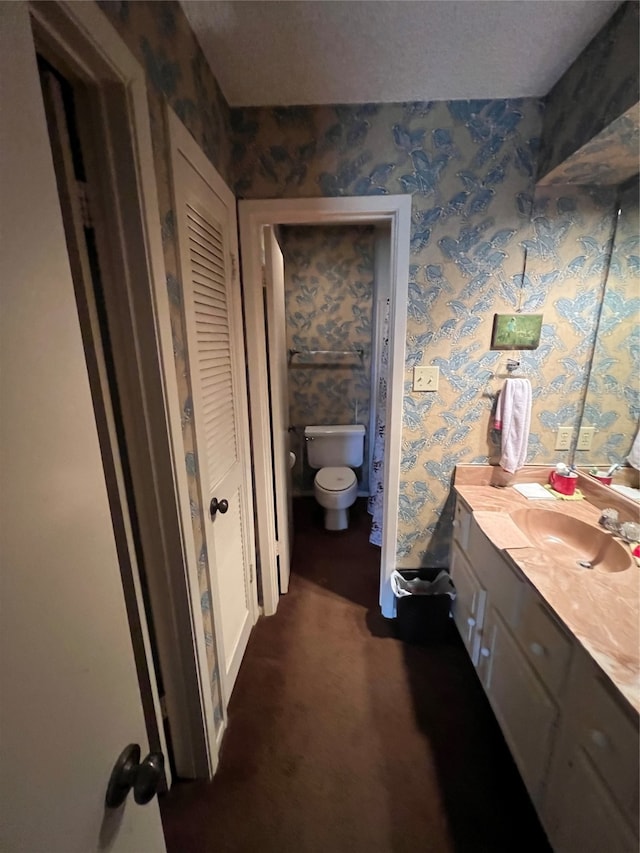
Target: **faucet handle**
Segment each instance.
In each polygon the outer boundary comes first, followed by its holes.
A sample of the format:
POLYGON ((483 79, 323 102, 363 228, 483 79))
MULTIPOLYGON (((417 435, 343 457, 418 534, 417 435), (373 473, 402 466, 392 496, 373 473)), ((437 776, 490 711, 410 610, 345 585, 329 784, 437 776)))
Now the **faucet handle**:
POLYGON ((640 524, 630 521, 620 524, 619 528, 619 532, 622 538, 624 538, 627 542, 632 543, 640 542, 640 524))
POLYGON ((619 515, 617 510, 612 508, 606 508, 602 509, 600 518, 599 523, 604 523, 605 520, 609 519, 614 521, 618 521, 619 515))
POLYGON ((612 508, 606 508, 602 510, 598 523, 611 532, 618 532, 619 528, 619 518, 618 511, 612 508))

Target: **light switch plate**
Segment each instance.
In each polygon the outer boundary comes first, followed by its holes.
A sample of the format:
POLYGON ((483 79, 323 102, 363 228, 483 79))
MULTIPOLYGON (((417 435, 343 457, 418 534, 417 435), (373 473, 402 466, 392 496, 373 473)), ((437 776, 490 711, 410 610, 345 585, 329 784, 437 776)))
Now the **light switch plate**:
POLYGON ((558 427, 556 437, 555 450, 569 450, 571 445, 572 427, 568 426, 558 427))
POLYGON ((591 449, 595 431, 595 427, 581 427, 578 434, 577 450, 582 451, 587 451, 591 449))
POLYGON ((437 391, 439 383, 439 368, 431 366, 414 366, 413 383, 413 391, 437 391))

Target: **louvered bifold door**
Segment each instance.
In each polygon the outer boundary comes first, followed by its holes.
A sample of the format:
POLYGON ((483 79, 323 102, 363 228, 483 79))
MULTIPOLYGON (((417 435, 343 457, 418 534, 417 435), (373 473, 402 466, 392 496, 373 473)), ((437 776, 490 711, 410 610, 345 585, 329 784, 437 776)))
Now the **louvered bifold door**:
POLYGON ((188 203, 185 210, 189 239, 189 256, 197 353, 197 369, 200 377, 204 448, 211 484, 217 484, 238 460, 233 380, 231 365, 230 322, 226 291, 223 233, 219 224, 188 203))
POLYGON ((198 168, 180 151, 174 157, 174 184, 181 273, 187 334, 189 373, 191 378, 196 439, 196 456, 203 509, 211 588, 214 599, 213 616, 216 621, 219 665, 229 698, 253 622, 254 606, 247 528, 250 504, 247 488, 248 453, 242 442, 249 437, 242 432, 248 422, 244 367, 241 313, 234 285, 230 246, 236 210, 217 194, 199 162, 198 168), (211 513, 212 500, 218 509, 211 513))

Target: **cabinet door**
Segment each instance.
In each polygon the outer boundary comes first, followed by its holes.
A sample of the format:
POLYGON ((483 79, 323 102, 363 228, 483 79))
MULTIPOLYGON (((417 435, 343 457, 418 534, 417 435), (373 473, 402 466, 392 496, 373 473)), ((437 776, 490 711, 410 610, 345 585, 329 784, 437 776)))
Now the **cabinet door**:
POLYGON ((563 711, 563 722, 552 762, 542 810, 542 817, 551 839, 559 851, 611 851, 617 853, 638 850, 638 716, 624 701, 615 688, 603 679, 602 674, 586 654, 578 653, 573 658, 563 711))
POLYGON ((469 536, 472 514, 460 498, 457 498, 454 512, 453 531, 453 536, 454 542, 457 542, 464 551, 467 551, 469 543, 469 536))
POLYGON ((469 529, 469 546, 467 552, 472 560, 474 571, 480 583, 488 592, 492 603, 509 626, 515 630, 519 627, 522 609, 527 586, 523 578, 492 543, 474 519, 472 518, 469 529))
POLYGON ((478 666, 480 644, 482 633, 486 595, 473 571, 458 547, 454 545, 452 550, 450 572, 456 588, 456 598, 453 603, 452 611, 455 623, 472 660, 474 666, 478 666))
POLYGON ((550 753, 554 733, 559 713, 558 708, 532 669, 507 626, 489 599, 480 651, 479 674, 497 719, 534 804, 538 800, 550 753))
POLYGON ((559 625, 537 593, 527 589, 520 626, 517 636, 530 663, 552 695, 559 696, 565 683, 571 658, 573 643, 566 631, 559 625))
POLYGON ((615 853, 638 853, 638 839, 623 817, 595 769, 586 751, 577 742, 563 744, 561 749, 554 756, 542 814, 543 823, 557 853, 601 853, 606 850, 615 853))
POLYGON ((590 679, 584 678, 574 693, 575 710, 572 714, 573 734, 580 747, 624 814, 637 825, 640 786, 638 760, 639 748, 638 725, 638 715, 626 707, 622 697, 617 697, 615 688, 608 686, 603 678, 592 671, 590 679))

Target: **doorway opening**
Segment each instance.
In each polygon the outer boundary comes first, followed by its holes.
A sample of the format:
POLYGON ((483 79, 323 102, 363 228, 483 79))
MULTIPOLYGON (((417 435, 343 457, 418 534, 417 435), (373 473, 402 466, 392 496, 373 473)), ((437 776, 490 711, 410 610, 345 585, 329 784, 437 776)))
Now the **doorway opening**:
POLYGON ((78 123, 78 106, 73 84, 50 62, 37 53, 38 69, 68 249, 85 353, 89 371, 91 390, 106 473, 112 517, 123 520, 116 535, 120 564, 135 564, 140 582, 140 602, 136 601, 136 591, 131 587, 126 594, 129 621, 137 624, 137 632, 147 634, 150 655, 145 653, 144 644, 133 643, 139 682, 147 687, 141 693, 151 750, 163 752, 169 765, 168 784, 176 770, 166 711, 166 700, 158 654, 158 649, 133 486, 130 460, 125 435, 122 400, 119 392, 104 289, 105 282, 98 250, 96 223, 100 219, 96 206, 96 188, 90 188, 78 123), (139 603, 143 605, 145 628, 140 622, 139 603))
MULTIPOLYGON (((396 562, 397 514, 400 474, 401 436, 411 200, 408 196, 258 201, 244 201, 239 204, 253 440, 259 548, 264 611, 268 615, 276 612, 279 596, 288 589, 291 520, 290 498, 296 485, 290 464, 290 451, 296 452, 297 486, 301 492, 308 491, 310 475, 299 433, 312 422, 295 409, 296 402, 304 402, 304 387, 314 387, 314 358, 332 361, 332 375, 351 370, 352 375, 339 381, 337 392, 330 377, 320 383, 332 406, 354 426, 363 417, 356 412, 357 394, 349 401, 356 371, 361 370, 362 388, 367 396, 366 432, 376 434, 370 419, 372 387, 380 378, 381 353, 372 356, 374 325, 377 340, 384 341, 384 318, 388 300, 388 362, 384 452, 380 456, 382 502, 379 601, 384 616, 394 616, 394 600, 389 580, 396 562), (376 287, 376 298, 382 301, 374 313, 372 284, 370 319, 362 315, 360 325, 370 324, 366 343, 349 340, 349 331, 354 331, 358 320, 333 321, 330 311, 341 312, 328 295, 328 310, 305 314, 295 306, 297 296, 305 309, 320 295, 319 282, 308 280, 297 294, 293 286, 300 284, 300 273, 291 272, 287 306, 285 259, 276 239, 276 228, 284 245, 316 226, 334 228, 358 229, 362 241, 378 228, 381 235, 388 234, 388 294, 376 287), (289 377, 294 370, 299 396, 290 406, 289 377), (316 334, 307 335, 318 317, 326 320, 316 334), (351 367, 338 367, 339 360, 351 362, 351 367)), ((358 482, 363 496, 368 495, 373 449, 369 440, 358 482)), ((329 284, 335 283, 337 272, 328 270, 329 284)), ((371 238, 368 252, 377 255, 371 238)), ((301 253, 293 246, 291 257, 301 253)), ((320 393, 312 392, 311 399, 318 399, 320 393)))
MULTIPOLYGON (((275 228, 275 236, 283 258, 285 339, 286 351, 274 354, 279 361, 286 357, 285 392, 288 420, 290 477, 286 483, 292 499, 315 498, 321 513, 316 514, 321 528, 347 530, 355 512, 370 513, 369 542, 380 547, 382 543, 384 491, 384 449, 388 360, 390 271, 389 267, 390 225, 359 223, 351 225, 297 225, 275 228), (322 512, 326 501, 315 485, 330 476, 324 465, 349 467, 341 476, 345 483, 329 495, 328 503, 345 505, 338 514, 322 512), (337 455, 323 462, 323 474, 312 464, 313 450, 321 446, 322 438, 307 435, 330 424, 337 455), (338 427, 345 427, 343 439, 339 439, 338 427)), ((307 517, 299 512, 292 513, 295 518, 307 517)), ((267 285, 273 275, 266 271, 267 285)), ((282 567, 280 563, 280 579, 282 592, 282 567)), ((359 522, 367 527, 366 517, 359 522)))
POLYGON ((175 374, 144 71, 96 7, 89 4, 31 4, 31 23, 37 52, 59 198, 115 532, 128 617, 150 745, 168 755, 177 774, 186 778, 210 778, 218 759, 197 580, 197 561, 193 544, 175 374))

